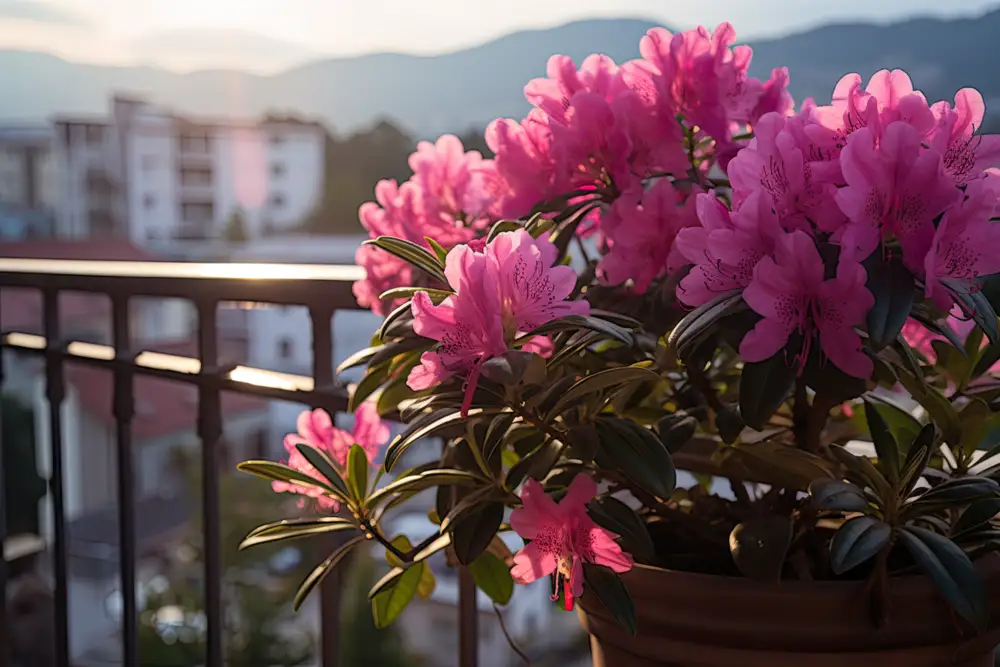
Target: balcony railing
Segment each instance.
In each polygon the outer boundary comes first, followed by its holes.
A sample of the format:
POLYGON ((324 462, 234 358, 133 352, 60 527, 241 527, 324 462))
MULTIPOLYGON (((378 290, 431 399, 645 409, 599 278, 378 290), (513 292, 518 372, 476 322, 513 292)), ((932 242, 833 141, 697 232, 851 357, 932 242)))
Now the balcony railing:
MULTIPOLYGON (((220 532, 220 492, 222 416, 220 393, 226 391, 306 404, 335 413, 347 409, 347 388, 334 379, 331 319, 336 311, 357 308, 350 287, 361 271, 353 266, 68 261, 0 259, 0 288, 32 288, 41 292, 43 308, 43 334, 3 331, 2 349, 43 359, 48 414, 51 473, 48 489, 52 507, 56 665, 70 666, 67 521, 64 501, 65 477, 61 412, 67 393, 63 367, 69 362, 101 367, 113 375, 113 414, 115 423, 119 536, 120 588, 123 596, 121 629, 123 665, 137 667, 142 664, 138 644, 136 500, 132 423, 136 410, 133 380, 140 376, 150 376, 188 384, 198 389, 197 430, 201 447, 204 605, 207 624, 204 666, 221 667, 226 664, 223 639, 224 608, 220 532), (313 356, 312 377, 278 374, 244 366, 224 367, 219 364, 216 311, 223 302, 261 302, 307 307, 311 321, 313 356), (197 310, 198 357, 190 358, 134 350, 130 337, 130 300, 141 297, 181 298, 191 301, 197 310), (113 345, 107 346, 65 340, 60 329, 59 296, 67 291, 96 293, 110 298, 113 345)), ((324 580, 319 591, 321 620, 319 663, 323 667, 338 667, 341 579, 335 571, 324 580)), ((461 571, 458 609, 460 634, 460 667, 476 667, 477 655, 475 589, 467 572, 461 571)), ((11 667, 8 651, 11 624, 5 604, 0 604, 0 667, 11 667)), ((0 601, 7 600, 8 564, 0 558, 0 601)), ((6 538, 3 478, 0 474, 0 545, 6 538)), ((0 441, 0 466, 3 470, 4 444, 0 441)))

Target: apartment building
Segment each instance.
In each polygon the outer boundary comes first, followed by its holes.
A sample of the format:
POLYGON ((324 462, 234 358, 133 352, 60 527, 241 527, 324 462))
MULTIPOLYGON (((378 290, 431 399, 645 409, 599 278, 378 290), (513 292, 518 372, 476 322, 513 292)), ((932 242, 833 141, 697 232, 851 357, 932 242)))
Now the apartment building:
POLYGON ((168 249, 172 242, 205 241, 221 238, 231 217, 240 217, 246 235, 255 238, 293 229, 314 209, 322 194, 326 129, 318 122, 289 117, 268 116, 251 120, 188 117, 139 99, 115 96, 107 116, 61 115, 53 119, 55 165, 59 178, 57 233, 64 237, 112 236, 126 238, 136 245, 168 249))

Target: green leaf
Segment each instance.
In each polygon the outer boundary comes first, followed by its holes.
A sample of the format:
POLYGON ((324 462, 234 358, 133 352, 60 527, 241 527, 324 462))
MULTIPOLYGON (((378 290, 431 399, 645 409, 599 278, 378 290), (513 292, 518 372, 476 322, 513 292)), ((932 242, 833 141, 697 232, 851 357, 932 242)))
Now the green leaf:
POLYGON ((349 449, 347 464, 347 483, 350 491, 360 507, 363 507, 367 495, 368 473, 368 462, 367 455, 364 449, 361 445, 355 444, 349 449))
POLYGON ((348 490, 334 463, 327 453, 304 443, 296 444, 296 448, 313 467, 330 482, 334 491, 345 503, 350 497, 348 490))
POLYGON ((971 291, 963 285, 949 280, 942 280, 949 291, 962 308, 965 313, 969 314, 982 329, 991 343, 997 343, 1000 338, 1000 332, 998 328, 997 317, 993 307, 988 298, 980 291, 971 291))
POLYGON ((900 471, 900 455, 898 445, 887 424, 882 417, 879 411, 873 407, 867 400, 864 402, 867 425, 875 447, 878 459, 878 467, 893 485, 898 484, 900 471))
POLYGON ((959 506, 964 503, 990 496, 1000 496, 1000 485, 994 480, 987 477, 968 476, 948 480, 935 486, 916 498, 914 502, 922 504, 933 503, 939 503, 959 506))
POLYGON ((833 572, 839 575, 849 571, 872 558, 888 544, 892 536, 892 529, 888 524, 868 516, 857 516, 844 523, 834 536, 830 549, 830 561, 833 572))
POLYGON ((893 494, 893 488, 879 469, 866 456, 854 454, 842 446, 834 444, 830 446, 829 450, 832 455, 867 486, 871 487, 883 499, 890 498, 893 494))
POLYGON ((533 358, 541 358, 534 354, 518 350, 511 350, 502 355, 490 358, 480 366, 482 376, 499 384, 509 387, 515 386, 521 381, 532 362, 533 358))
POLYGON ((762 431, 770 418, 785 400, 792 388, 796 375, 795 367, 786 363, 784 349, 765 361, 744 364, 739 386, 739 404, 741 416, 746 424, 757 431, 762 431))
POLYGON ((749 519, 737 525, 730 534, 729 542, 732 558, 742 573, 749 578, 761 581, 777 583, 780 579, 784 564, 793 536, 793 522, 789 516, 764 515, 749 519))
POLYGON ((310 573, 300 586, 293 600, 293 608, 297 612, 308 595, 326 576, 336 566, 359 544, 366 540, 364 535, 360 535, 351 539, 340 547, 310 573))
POLYGON ((395 583, 390 588, 382 590, 371 599, 374 623, 377 628, 385 628, 392 624, 413 599, 417 591, 428 564, 422 562, 411 566, 395 579, 395 583))
POLYGON ((717 411, 715 417, 715 424, 720 437, 725 444, 732 444, 736 442, 746 426, 737 404, 727 404, 717 411))
POLYGON ((608 496, 603 498, 595 499, 588 504, 588 514, 595 523, 619 536, 624 550, 632 554, 639 562, 651 562, 654 557, 654 548, 652 540, 644 523, 632 509, 624 503, 613 497, 608 496))
POLYGON ((316 518, 291 519, 262 525, 251 531, 239 545, 239 550, 262 544, 301 538, 318 534, 343 531, 357 528, 355 523, 346 519, 338 517, 320 517, 316 518))
POLYGON ((597 392, 635 382, 656 382, 660 381, 660 376, 649 369, 635 366, 625 366, 606 369, 585 377, 572 386, 557 402, 549 413, 549 418, 560 414, 577 399, 597 392))
POLYGON ((338 375, 351 368, 365 364, 378 352, 382 349, 383 345, 379 345, 362 349, 351 355, 338 366, 335 372, 338 375))
POLYGON ((446 259, 448 251, 444 248, 436 241, 433 238, 425 236, 424 239, 433 252, 434 252, 442 266, 446 265, 446 259))
POLYGON ((451 532, 453 545, 456 557, 461 564, 469 565, 485 551, 498 531, 503 520, 504 514, 504 504, 495 502, 487 502, 481 504, 472 511, 466 513, 452 523, 451 532))
POLYGON ((376 489, 368 499, 368 506, 373 507, 394 494, 414 494, 433 487, 456 486, 472 487, 488 483, 488 481, 477 475, 467 471, 455 469, 436 469, 398 478, 381 489, 376 489))
POLYGON ((814 480, 809 486, 809 493, 813 504, 818 508, 824 510, 844 512, 862 512, 867 508, 868 502, 862 489, 852 484, 843 481, 827 478, 814 480))
POLYGON ((518 230, 524 228, 520 223, 514 221, 504 220, 500 220, 492 226, 487 236, 487 242, 491 241, 498 235, 505 232, 517 231, 518 230))
POLYGON ((388 380, 389 372, 389 363, 386 362, 381 365, 369 368, 365 375, 355 387, 350 398, 348 408, 348 412, 355 412, 360 405, 376 391, 388 380))
POLYGON ((958 444, 966 453, 971 454, 977 450, 989 431, 991 421, 996 415, 983 399, 972 397, 959 413, 961 429, 961 440, 958 444))
POLYGON ((932 457, 937 436, 937 430, 933 424, 926 424, 914 439, 909 449, 901 474, 901 485, 902 491, 900 495, 904 497, 911 492, 921 477, 932 457))
POLYGON ((911 395, 916 400, 925 408, 932 419, 940 428, 945 441, 951 444, 957 444, 961 439, 961 423, 957 412, 944 395, 936 388, 926 383, 921 375, 919 379, 903 371, 899 376, 900 381, 911 395))
POLYGON ((660 498, 668 498, 676 486, 676 470, 672 460, 664 445, 655 434, 629 420, 601 417, 595 422, 601 439, 601 448, 602 456, 610 458, 624 474, 646 491, 660 498))
POLYGON ((379 296, 379 300, 384 301, 403 299, 409 300, 418 292, 425 292, 431 299, 433 303, 438 304, 449 296, 453 295, 452 291, 444 289, 438 289, 423 287, 396 287, 382 292, 379 296))
POLYGON ((562 213, 555 219, 561 224, 550 240, 557 249, 556 261, 557 265, 566 255, 569 244, 574 237, 579 226, 586 216, 599 205, 595 200, 589 200, 572 205, 566 212, 567 214, 564 219, 562 213))
POLYGON ((724 294, 690 312, 675 325, 668 337, 668 344, 676 349, 679 357, 684 358, 714 329, 714 325, 722 318, 748 308, 745 302, 741 290, 724 294))
POLYGON ((1000 361, 1000 344, 990 344, 987 348, 983 349, 972 373, 972 378, 977 378, 985 374, 995 365, 1000 361))
POLYGON ((985 525, 997 516, 1000 512, 1000 498, 983 498, 972 503, 963 513, 955 525, 953 531, 953 535, 958 535, 978 529, 985 525))
POLYGON ((502 413, 492 420, 487 430, 483 445, 483 457, 488 462, 494 461, 497 456, 499 456, 504 447, 504 437, 514 422, 515 414, 510 413, 502 413))
POLYGON ((240 463, 237 467, 241 471, 271 480, 296 483, 319 488, 338 498, 346 499, 346 492, 342 495, 329 483, 301 472, 284 464, 268 461, 251 460, 240 463))
POLYGON ((868 279, 866 286, 874 297, 874 304, 867 315, 867 327, 871 346, 876 351, 892 343, 900 333, 909 315, 914 301, 915 289, 913 275, 899 260, 884 260, 879 253, 875 253, 872 260, 866 263, 868 279))
POLYGON ((426 249, 412 242, 406 240, 388 236, 380 236, 375 239, 371 239, 364 242, 365 245, 374 245, 407 262, 415 267, 424 271, 441 282, 447 284, 447 280, 443 272, 444 266, 437 256, 433 254, 426 249))
POLYGON ((743 442, 721 450, 725 456, 734 458, 755 477, 795 489, 806 489, 815 479, 835 477, 836 467, 827 459, 790 445, 772 440, 765 440, 756 442, 743 442))
POLYGON ((898 446, 901 454, 906 454, 910 443, 914 440, 924 426, 910 413, 890 400, 882 396, 871 394, 866 397, 866 406, 871 405, 879 414, 884 421, 898 446))
POLYGON ((514 583, 510 573, 510 568, 499 558, 488 551, 485 551, 469 564, 468 569, 478 588, 499 605, 506 605, 512 596, 514 588, 514 583))
POLYGON ((556 320, 554 320, 539 327, 519 338, 515 343, 519 343, 539 335, 547 335, 568 330, 586 330, 595 331, 603 334, 608 338, 619 342, 626 346, 632 347, 635 339, 628 330, 610 321, 591 316, 569 315, 556 320))
POLYGON ((505 479, 505 487, 511 490, 516 489, 526 478, 530 477, 540 481, 545 477, 558 460, 563 448, 563 443, 550 438, 532 452, 518 461, 508 472, 505 479))
POLYGON ((443 410, 433 413, 435 416, 439 413, 446 413, 428 422, 421 420, 410 425, 408 429, 393 440, 386 450, 384 465, 390 473, 394 465, 407 449, 415 442, 449 428, 459 426, 464 426, 467 421, 475 420, 478 416, 498 414, 501 409, 487 408, 471 408, 467 417, 463 417, 459 411, 443 410))
POLYGON ((600 447, 600 438, 596 428, 591 422, 574 426, 568 434, 567 439, 569 443, 567 450, 567 457, 577 459, 586 464, 591 463, 597 455, 600 447))
POLYGON ((657 429, 662 443, 671 454, 679 450, 693 438, 698 426, 698 421, 694 417, 686 416, 676 420, 671 415, 660 420, 657 429))
POLYGON ((634 603, 625 586, 618 575, 608 568, 601 566, 584 563, 583 568, 587 594, 591 594, 598 599, 616 621, 633 637, 637 634, 637 618, 634 603))
POLYGON ((989 600, 987 587, 967 555, 956 545, 945 537, 931 531, 914 526, 907 526, 898 531, 898 539, 907 549, 921 568, 934 582, 941 593, 957 613, 978 629, 985 630, 989 621, 989 600))

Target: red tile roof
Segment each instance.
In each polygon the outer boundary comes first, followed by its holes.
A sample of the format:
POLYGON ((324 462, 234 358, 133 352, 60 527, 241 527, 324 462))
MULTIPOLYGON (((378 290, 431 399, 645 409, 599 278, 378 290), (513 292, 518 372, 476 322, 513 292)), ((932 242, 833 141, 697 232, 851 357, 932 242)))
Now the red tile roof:
POLYGON ((0 258, 60 259, 79 260, 135 261, 153 261, 162 260, 161 257, 133 245, 129 241, 114 239, 84 239, 80 240, 41 240, 10 242, 0 242, 0 258))
MULTIPOLYGON (((137 375, 134 380, 135 413, 132 424, 132 435, 137 440, 196 430, 198 391, 196 387, 182 383, 137 375)), ((66 367, 66 380, 76 388, 82 409, 92 416, 110 425, 114 425, 113 408, 113 378, 111 372, 100 368, 69 363, 66 367)), ((229 417, 266 410, 268 401, 262 398, 224 391, 221 402, 223 415, 229 417)))

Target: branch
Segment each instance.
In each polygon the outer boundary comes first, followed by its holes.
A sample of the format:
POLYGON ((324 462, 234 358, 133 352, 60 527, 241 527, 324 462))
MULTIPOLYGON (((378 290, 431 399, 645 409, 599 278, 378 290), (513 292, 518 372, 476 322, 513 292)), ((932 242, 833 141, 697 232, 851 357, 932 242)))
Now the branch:
POLYGON ((494 601, 493 607, 499 622, 502 631, 511 649, 523 660, 526 665, 531 666, 531 661, 523 651, 518 646, 510 635, 508 631, 499 606, 494 601))

